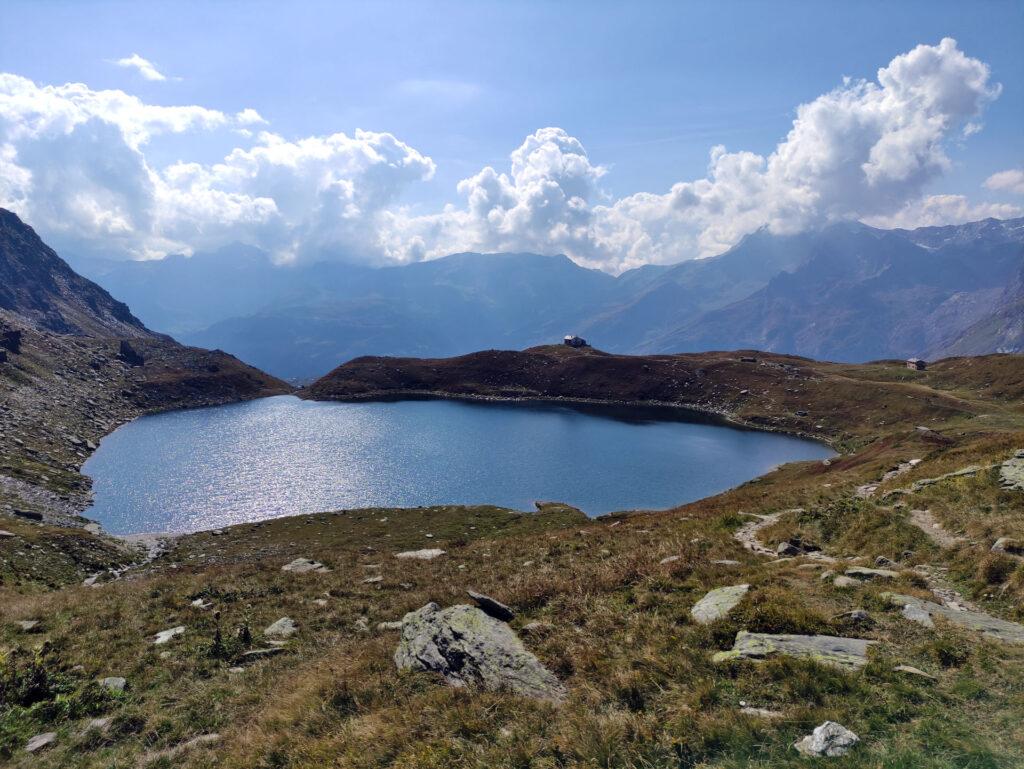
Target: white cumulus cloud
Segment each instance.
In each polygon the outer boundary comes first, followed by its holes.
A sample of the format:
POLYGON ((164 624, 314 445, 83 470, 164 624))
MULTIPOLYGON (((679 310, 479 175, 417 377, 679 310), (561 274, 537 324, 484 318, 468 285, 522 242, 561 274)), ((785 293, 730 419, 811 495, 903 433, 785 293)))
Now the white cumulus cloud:
MULTIPOLYGON (((647 263, 667 263, 719 253, 759 227, 783 234, 840 220, 862 220, 882 226, 914 226, 1020 214, 1020 207, 1009 203, 974 203, 960 195, 924 195, 951 165, 946 146, 979 131, 984 107, 1000 93, 986 64, 963 53, 952 38, 920 46, 894 58, 870 80, 844 78, 836 88, 798 107, 788 133, 768 155, 713 146, 702 177, 677 182, 666 191, 635 193, 615 200, 601 187, 608 172, 569 131, 553 126, 534 131, 511 153, 507 167, 486 167, 458 183, 459 203, 422 215, 400 205, 403 191, 435 174, 432 159, 390 134, 366 131, 291 139, 275 133, 253 107, 230 113, 195 105, 156 106, 119 90, 93 90, 80 82, 48 87, 12 74, 0 74, 0 205, 16 210, 61 248, 145 258, 216 247, 236 240, 265 248, 280 260, 338 258, 377 263, 414 261, 463 250, 563 252, 582 264, 616 272, 647 263), (149 160, 151 146, 161 135, 218 132, 244 143, 216 162, 181 161, 161 166, 149 160)), ((998 192, 1020 192, 1024 173, 1014 170, 993 175, 985 185, 998 192)), ((409 81, 408 90, 437 92, 436 81, 409 81)))
POLYGON ((152 81, 164 81, 168 78, 159 71, 153 63, 134 52, 131 56, 119 59, 114 62, 117 66, 136 70, 145 80, 152 81))
POLYGON ((1024 170, 1018 169, 1011 169, 998 172, 987 178, 984 184, 989 189, 994 191, 1007 192, 1024 195, 1024 170))

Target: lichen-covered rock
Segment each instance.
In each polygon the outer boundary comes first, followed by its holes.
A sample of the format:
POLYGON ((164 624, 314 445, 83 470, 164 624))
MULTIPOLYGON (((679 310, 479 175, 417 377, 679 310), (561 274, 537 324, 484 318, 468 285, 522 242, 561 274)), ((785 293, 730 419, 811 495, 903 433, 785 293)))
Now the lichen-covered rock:
POLYGON ((820 663, 849 670, 856 670, 866 665, 868 648, 874 641, 819 635, 766 634, 738 631, 732 650, 715 653, 713 660, 717 662, 738 659, 762 660, 775 655, 784 655, 814 660, 820 663))
POLYGON ((417 611, 406 614, 402 621, 401 640, 393 658, 399 670, 422 670, 440 673, 449 684, 456 687, 475 686, 491 691, 511 691, 525 696, 557 702, 566 698, 565 688, 522 643, 508 625, 489 616, 474 606, 456 605, 442 610, 436 603, 429 603, 417 611))
POLYGON ((710 591, 691 608, 691 616, 698 624, 708 624, 724 616, 738 604, 749 590, 749 584, 720 587, 710 591))
POLYGON ((833 721, 826 721, 814 729, 811 734, 806 736, 794 744, 794 748, 803 755, 811 757, 818 757, 823 756, 830 757, 841 756, 845 754, 859 741, 859 737, 848 729, 833 721))
POLYGON ((932 626, 932 618, 937 615, 956 625, 981 632, 985 635, 1007 643, 1024 644, 1024 625, 992 616, 983 612, 955 609, 911 596, 887 593, 882 597, 903 608, 904 616, 927 626, 932 626))

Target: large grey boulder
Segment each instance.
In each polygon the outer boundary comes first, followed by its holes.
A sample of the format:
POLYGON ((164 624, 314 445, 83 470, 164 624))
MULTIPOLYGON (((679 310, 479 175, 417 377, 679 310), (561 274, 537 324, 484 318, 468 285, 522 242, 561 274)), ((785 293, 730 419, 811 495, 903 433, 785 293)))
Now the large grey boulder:
POLYGON ((814 729, 812 733, 804 737, 794 744, 794 748, 803 755, 811 757, 832 757, 844 755, 859 741, 859 737, 848 729, 833 721, 826 721, 814 729))
POLYGON ((905 617, 928 627, 933 626, 932 617, 938 616, 956 625, 980 632, 985 635, 1007 643, 1024 644, 1024 625, 992 616, 984 612, 955 609, 911 596, 888 593, 881 596, 895 605, 903 607, 903 613, 905 617))
POLYGON ((698 624, 708 624, 724 616, 738 604, 749 590, 749 584, 736 585, 717 588, 709 592, 691 608, 691 616, 698 624))
POLYGON ((393 658, 399 670, 420 670, 440 673, 449 685, 458 687, 475 686, 491 691, 509 691, 529 697, 557 702, 566 698, 566 689, 522 643, 508 625, 488 615, 476 607, 457 605, 442 609, 432 601, 417 611, 406 614, 402 621, 401 640, 393 658))
POLYGON ((785 655, 813 660, 820 663, 848 670, 857 670, 868 663, 867 651, 874 641, 819 635, 764 634, 738 631, 732 650, 715 653, 712 661, 719 662, 738 659, 762 660, 775 655, 785 655))

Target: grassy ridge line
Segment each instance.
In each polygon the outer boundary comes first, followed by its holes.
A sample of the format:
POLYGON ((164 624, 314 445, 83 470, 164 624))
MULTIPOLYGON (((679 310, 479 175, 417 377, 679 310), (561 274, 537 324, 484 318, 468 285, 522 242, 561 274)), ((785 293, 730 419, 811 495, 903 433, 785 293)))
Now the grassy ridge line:
MULTIPOLYGON (((914 372, 895 362, 857 366, 823 363, 793 356, 744 351, 645 356, 612 355, 595 350, 548 346, 521 351, 488 351, 447 359, 359 358, 342 365, 300 393, 304 398, 328 400, 371 399, 415 394, 509 400, 526 399, 675 406, 719 415, 743 425, 812 436, 840 448, 853 449, 877 437, 931 422, 967 421, 999 404, 999 395, 971 382, 966 389, 949 387, 959 365, 955 359, 937 364, 931 371, 914 372), (931 386, 933 381, 945 386, 941 389, 931 386)), ((1021 367, 1020 356, 987 356, 983 365, 995 369, 1021 367)))

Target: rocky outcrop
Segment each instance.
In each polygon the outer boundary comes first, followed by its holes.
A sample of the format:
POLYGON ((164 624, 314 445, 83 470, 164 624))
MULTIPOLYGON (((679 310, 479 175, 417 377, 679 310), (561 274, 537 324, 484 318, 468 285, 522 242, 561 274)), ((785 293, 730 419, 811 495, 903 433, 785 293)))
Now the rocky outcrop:
POLYGON ((741 631, 737 633, 732 650, 715 653, 713 661, 718 662, 739 659, 762 660, 775 655, 784 655, 807 659, 848 670, 857 670, 868 663, 868 648, 874 641, 819 635, 801 635, 752 633, 741 631))
POLYGON ((736 606, 746 594, 751 586, 747 584, 736 585, 717 588, 709 592, 691 608, 691 617, 699 624, 708 624, 724 616, 736 606))
POLYGON ((402 621, 401 640, 393 658, 399 670, 419 670, 439 673, 449 685, 460 687, 477 687, 490 691, 509 691, 528 697, 556 702, 563 700, 567 693, 565 688, 551 672, 526 648, 508 625, 488 615, 476 607, 457 605, 442 609, 435 603, 429 603, 417 611, 406 614, 402 621))
POLYGON ((1000 478, 1003 488, 1020 491, 1024 491, 1024 450, 1018 450, 1013 456, 1002 464, 1000 468, 1000 478))
POLYGON ((893 604, 903 608, 903 616, 927 627, 934 627, 933 617, 937 616, 962 627, 980 632, 985 635, 1007 643, 1024 644, 1024 625, 992 616, 983 612, 968 610, 958 610, 929 601, 906 595, 887 593, 882 595, 893 604))

